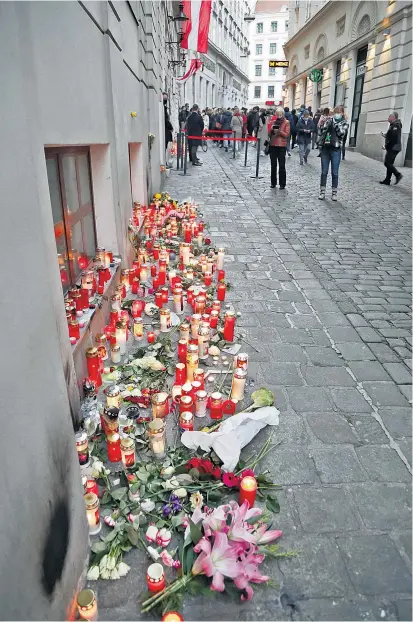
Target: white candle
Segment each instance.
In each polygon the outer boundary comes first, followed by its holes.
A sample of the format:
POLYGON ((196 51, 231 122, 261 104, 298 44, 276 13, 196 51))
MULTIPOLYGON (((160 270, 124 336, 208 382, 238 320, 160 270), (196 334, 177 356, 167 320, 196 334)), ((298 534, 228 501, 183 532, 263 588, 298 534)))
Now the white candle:
POLYGON ((247 372, 242 369, 237 369, 234 374, 233 377, 231 391, 231 398, 235 399, 240 401, 244 399, 245 386, 246 382, 247 372))
POLYGON ((184 265, 188 265, 189 264, 190 254, 190 244, 188 243, 182 243, 181 247, 182 257, 182 262, 184 265))
POLYGON ((168 274, 168 277, 170 285, 172 286, 172 281, 176 276, 176 270, 170 270, 168 274))
POLYGON ((218 250, 217 257, 217 269, 219 270, 223 270, 224 268, 224 263, 225 251, 223 248, 219 248, 218 250))
POLYGON ((168 332, 170 328, 171 324, 171 314, 169 309, 161 309, 160 312, 160 331, 163 332, 168 332))
POLYGON ((116 325, 116 344, 119 345, 120 349, 120 353, 121 355, 125 354, 126 350, 126 343, 127 339, 125 330, 123 325, 118 325, 118 322, 116 325))
POLYGON ((202 233, 198 233, 197 238, 198 245, 201 247, 203 242, 203 235, 202 233))
POLYGON ((192 339, 198 339, 198 330, 201 320, 201 315, 199 314, 193 314, 191 320, 191 331, 192 339))
POLYGON ((183 299, 183 295, 182 290, 178 289, 177 289, 173 291, 174 312, 178 314, 182 314, 184 309, 183 299))
POLYGON ((145 265, 141 265, 140 272, 140 280, 142 283, 146 283, 148 281, 149 277, 149 271, 148 266, 144 264, 145 265))

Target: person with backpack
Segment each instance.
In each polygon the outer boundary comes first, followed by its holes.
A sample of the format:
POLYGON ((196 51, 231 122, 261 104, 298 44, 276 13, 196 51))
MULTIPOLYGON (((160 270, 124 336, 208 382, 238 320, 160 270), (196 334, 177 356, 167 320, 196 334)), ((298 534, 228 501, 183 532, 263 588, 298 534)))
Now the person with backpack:
POLYGON ((402 124, 398 118, 398 112, 393 112, 388 116, 389 127, 386 134, 382 134, 385 139, 385 144, 383 148, 386 152, 384 163, 387 170, 385 180, 378 182, 383 185, 390 185, 392 176, 393 174, 396 179, 394 185, 397 185, 403 176, 394 166, 394 162, 397 155, 401 150, 402 146, 401 142, 402 124))
POLYGON ((333 116, 328 118, 323 124, 320 130, 318 144, 321 151, 321 168, 320 189, 319 200, 325 200, 327 176, 331 164, 332 190, 332 200, 337 202, 337 197, 340 161, 343 139, 348 129, 348 124, 339 107, 335 107, 333 111, 333 116))
POLYGON ((311 138, 313 131, 313 122, 307 109, 305 109, 302 115, 299 119, 297 125, 297 140, 299 145, 300 165, 307 163, 308 156, 310 152, 310 148, 311 138))

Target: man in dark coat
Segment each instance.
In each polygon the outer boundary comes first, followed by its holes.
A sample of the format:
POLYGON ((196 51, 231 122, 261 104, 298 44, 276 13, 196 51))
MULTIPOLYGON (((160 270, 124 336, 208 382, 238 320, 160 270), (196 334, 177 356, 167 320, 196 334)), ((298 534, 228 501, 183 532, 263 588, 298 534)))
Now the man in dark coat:
POLYGON ((382 134, 385 138, 385 144, 383 148, 386 152, 384 163, 387 171, 385 179, 378 183, 385 185, 390 185, 392 176, 393 174, 396 178, 395 185, 397 185, 403 176, 394 166, 394 162, 397 155, 402 149, 401 140, 402 125, 398 117, 398 112, 393 112, 388 116, 389 127, 386 134, 382 134))
POLYGON ((249 135, 252 137, 257 130, 259 125, 259 108, 260 107, 256 106, 248 113, 247 120, 247 130, 249 135))
POLYGON ((199 105, 194 104, 186 121, 187 136, 195 136, 200 138, 188 138, 189 154, 189 158, 193 166, 201 166, 202 164, 197 157, 197 150, 203 141, 201 139, 204 127, 204 123, 199 111, 199 105))

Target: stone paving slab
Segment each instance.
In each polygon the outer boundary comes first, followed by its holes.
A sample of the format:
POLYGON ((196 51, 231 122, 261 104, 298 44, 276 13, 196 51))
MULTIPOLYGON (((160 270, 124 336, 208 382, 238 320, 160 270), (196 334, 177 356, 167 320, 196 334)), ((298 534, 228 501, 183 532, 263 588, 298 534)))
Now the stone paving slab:
MULTIPOLYGON (((411 620, 411 411, 409 402, 411 341, 410 330, 410 225, 411 191, 408 171, 399 186, 386 188, 376 184, 383 174, 382 165, 350 151, 340 170, 339 203, 318 201, 319 160, 311 153, 307 167, 299 167, 297 153, 287 160, 287 191, 269 189, 269 159, 261 158, 260 179, 252 178, 255 168, 243 168, 243 157, 235 159, 210 145, 202 167, 189 169, 187 178, 172 170, 166 188, 176 198, 196 197, 216 239, 227 248, 227 277, 236 287, 228 296, 243 311, 239 323, 250 345, 250 378, 274 391, 281 421, 275 435, 280 444, 262 461, 274 480, 284 486, 278 495, 282 512, 274 517, 274 527, 284 529, 281 547, 299 552, 293 560, 265 560, 265 569, 277 585, 259 590, 251 602, 242 604, 214 593, 212 598, 188 599, 183 610, 184 620, 411 620)), ((141 620, 137 599, 144 580, 145 562, 138 556, 127 560, 133 567, 133 575, 111 584, 99 582, 100 619, 141 620)), ((260 446, 268 434, 265 429, 249 444, 248 453, 260 446)))

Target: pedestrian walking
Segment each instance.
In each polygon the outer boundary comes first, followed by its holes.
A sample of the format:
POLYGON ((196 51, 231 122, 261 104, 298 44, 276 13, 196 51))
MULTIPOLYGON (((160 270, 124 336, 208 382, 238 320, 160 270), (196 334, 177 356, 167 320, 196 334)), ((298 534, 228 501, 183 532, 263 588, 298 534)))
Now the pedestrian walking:
POLYGON ((337 202, 337 194, 339 174, 339 168, 341 157, 342 142, 346 132, 348 131, 348 124, 341 111, 339 106, 333 109, 333 116, 328 118, 323 124, 320 132, 318 144, 321 149, 321 170, 320 189, 319 200, 325 200, 326 185, 329 168, 331 163, 332 191, 332 200, 337 202))
POLYGON ((232 136, 231 127, 232 113, 229 108, 226 110, 224 110, 220 118, 221 129, 227 131, 221 135, 226 139, 221 142, 221 147, 224 146, 226 152, 228 152, 229 141, 227 140, 232 136))
MULTIPOLYGON (((242 138, 243 126, 243 120, 238 107, 235 107, 231 121, 231 128, 234 134, 234 138, 242 138)), ((238 152, 240 148, 240 141, 235 141, 235 151, 238 152)))
POLYGON ((188 144, 190 152, 189 154, 189 158, 193 166, 201 166, 202 164, 197 156, 197 150, 202 142, 202 135, 204 127, 203 119, 199 113, 199 105, 194 104, 186 121, 187 136, 194 136, 200 138, 188 138, 188 144))
POLYGON ((321 109, 317 109, 317 110, 313 117, 313 122, 312 143, 312 150, 314 150, 316 145, 318 128, 318 123, 321 116, 321 109))
POLYGON ((170 145, 172 145, 173 137, 173 126, 169 118, 169 114, 165 110, 165 138, 166 158, 165 163, 166 161, 166 168, 172 168, 172 157, 170 151, 170 145))
POLYGON ((320 136, 321 138, 322 129, 324 125, 328 118, 330 118, 330 109, 327 107, 322 110, 322 113, 318 121, 317 130, 317 136, 316 140, 317 148, 319 149, 319 153, 317 157, 321 157, 321 147, 319 144, 320 136))
POLYGON ((291 129, 291 150, 293 150, 296 144, 297 134, 296 130, 298 122, 298 116, 295 109, 294 108, 291 112, 294 124, 292 128, 291 129))
POLYGON ((381 148, 386 151, 384 162, 387 171, 385 179, 379 183, 390 186, 392 175, 394 175, 396 179, 394 185, 397 185, 403 176, 394 166, 394 162, 397 155, 401 150, 402 146, 401 142, 402 124, 398 117, 398 112, 393 112, 388 116, 389 127, 385 135, 383 132, 382 135, 385 139, 385 145, 381 148))
POLYGON ((182 106, 181 110, 179 114, 179 125, 180 129, 184 129, 185 127, 186 121, 190 113, 189 112, 189 104, 185 104, 185 106, 182 106))
POLYGON ((313 122, 307 109, 305 109, 301 117, 299 118, 297 126, 297 139, 299 147, 300 165, 307 163, 308 157, 311 150, 310 148, 311 138, 313 130, 313 122))
POLYGON ((278 168, 278 173, 280 189, 284 189, 286 185, 286 169, 285 164, 287 140, 290 134, 290 124, 284 115, 284 109, 280 107, 276 109, 276 120, 271 120, 268 124, 268 139, 270 143, 269 153, 271 161, 271 188, 275 188, 277 184, 277 166, 278 168))
POLYGON ((208 109, 206 109, 202 111, 202 116, 201 114, 204 124, 204 129, 209 129, 209 120, 210 118, 208 109))
POLYGON ((241 109, 242 113, 243 127, 243 132, 242 136, 244 139, 247 134, 247 111, 246 107, 241 109))

